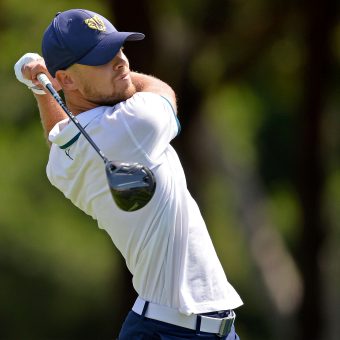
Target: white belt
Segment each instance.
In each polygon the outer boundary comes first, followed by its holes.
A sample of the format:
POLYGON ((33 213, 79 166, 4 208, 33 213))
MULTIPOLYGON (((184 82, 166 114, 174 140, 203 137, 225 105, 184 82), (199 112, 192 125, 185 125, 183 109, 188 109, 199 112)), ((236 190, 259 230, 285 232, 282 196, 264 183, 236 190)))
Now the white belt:
MULTIPOLYGON (((200 331, 219 335, 220 337, 225 336, 229 333, 232 326, 234 322, 236 315, 232 310, 227 317, 223 318, 215 318, 203 315, 195 315, 197 314, 186 315, 181 313, 177 310, 169 307, 156 304, 150 302, 147 306, 147 309, 144 316, 152 319, 186 328, 196 330, 197 326, 198 316, 200 317, 201 321, 199 329, 200 331)), ((146 301, 139 297, 138 297, 132 309, 136 314, 142 315, 143 311, 146 301)))

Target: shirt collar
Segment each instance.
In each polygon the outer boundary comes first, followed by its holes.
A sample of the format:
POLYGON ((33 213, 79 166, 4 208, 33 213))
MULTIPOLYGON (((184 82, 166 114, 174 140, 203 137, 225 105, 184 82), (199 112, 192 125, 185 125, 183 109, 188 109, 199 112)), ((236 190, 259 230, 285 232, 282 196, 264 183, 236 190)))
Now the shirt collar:
MULTIPOLYGON (((49 134, 49 141, 53 143, 58 145, 60 148, 64 149, 68 147, 74 143, 80 136, 80 132, 76 125, 72 122, 70 118, 66 118, 55 125, 52 129, 49 134)), ((104 107, 98 107, 81 113, 75 117, 84 128, 93 120, 104 112, 104 107)))

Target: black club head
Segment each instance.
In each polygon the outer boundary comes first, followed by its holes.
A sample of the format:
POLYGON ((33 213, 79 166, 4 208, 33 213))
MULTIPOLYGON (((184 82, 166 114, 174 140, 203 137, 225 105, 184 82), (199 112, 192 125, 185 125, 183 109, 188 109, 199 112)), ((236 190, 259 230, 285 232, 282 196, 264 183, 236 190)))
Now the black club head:
POLYGON ((135 211, 145 206, 152 198, 154 194, 156 186, 155 178, 150 169, 138 163, 129 163, 107 162, 106 167, 106 174, 112 196, 118 207, 125 211, 135 211))

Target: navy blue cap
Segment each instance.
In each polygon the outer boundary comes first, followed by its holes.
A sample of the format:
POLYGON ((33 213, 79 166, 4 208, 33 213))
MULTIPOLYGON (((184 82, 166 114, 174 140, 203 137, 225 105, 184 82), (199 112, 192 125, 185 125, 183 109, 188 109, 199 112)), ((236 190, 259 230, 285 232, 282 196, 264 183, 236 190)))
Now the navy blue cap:
POLYGON ((109 62, 119 51, 125 41, 140 40, 144 39, 144 34, 135 32, 118 32, 114 26, 105 18, 99 14, 91 11, 80 9, 72 9, 57 14, 45 31, 42 42, 42 52, 48 71, 54 77, 57 70, 63 70, 76 63, 93 66, 103 65, 109 62))

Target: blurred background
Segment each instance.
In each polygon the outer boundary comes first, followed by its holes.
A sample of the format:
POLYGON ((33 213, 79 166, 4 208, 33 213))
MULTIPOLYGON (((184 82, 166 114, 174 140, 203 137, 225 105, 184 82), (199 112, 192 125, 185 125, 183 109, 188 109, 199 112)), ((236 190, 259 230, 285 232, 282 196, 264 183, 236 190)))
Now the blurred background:
POLYGON ((114 339, 136 296, 123 260, 105 232, 98 229, 95 221, 76 209, 48 181, 44 172, 49 152, 43 135, 35 100, 28 89, 16 81, 12 66, 26 52, 41 52, 40 42, 43 32, 57 12, 72 8, 84 8, 96 11, 109 18, 120 30, 145 32, 147 38, 141 43, 126 44, 125 49, 133 70, 155 75, 170 84, 177 93, 182 132, 173 143, 182 160, 190 190, 198 202, 219 256, 229 280, 242 296, 245 305, 237 310, 237 330, 242 340, 302 340, 339 339, 340 327, 340 87, 340 29, 339 2, 331 0, 251 0, 143 0, 133 1, 85 0, 31 1, 28 6, 18 0, 0 0, 0 89, 1 99, 0 122, 0 339, 12 340, 67 339, 114 339))

